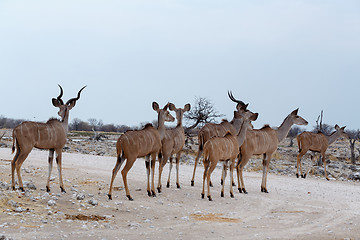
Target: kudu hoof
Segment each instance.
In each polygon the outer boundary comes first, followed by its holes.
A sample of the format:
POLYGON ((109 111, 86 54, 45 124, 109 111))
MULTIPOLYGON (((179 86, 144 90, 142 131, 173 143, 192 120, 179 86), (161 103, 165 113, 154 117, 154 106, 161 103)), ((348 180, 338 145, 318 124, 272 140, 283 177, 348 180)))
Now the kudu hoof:
POLYGON ((191 186, 194 186, 194 181, 191 181, 191 186))
POLYGON ((147 193, 149 197, 153 195, 152 194, 151 191, 147 191, 147 193))
POLYGON ((213 187, 213 185, 211 181, 210 183, 210 187, 213 187))
POLYGON ((157 189, 159 194, 160 192, 161 194, 161 187, 159 187, 157 189))
POLYGON ((299 178, 299 174, 297 173, 296 172, 296 177, 299 178))
POLYGON ((240 188, 238 188, 239 193, 242 193, 242 189, 240 188))
POLYGON ((233 198, 234 198, 234 195, 231 191, 230 193, 230 197, 233 198))
POLYGON ((13 192, 14 191, 16 190, 14 185, 12 188, 13 192))
POLYGON ((305 179, 306 178, 306 174, 302 175, 300 176, 305 179))
POLYGON ((330 181, 329 177, 328 179, 327 177, 326 180, 330 181))
POLYGON ((263 188, 262 186, 261 191, 261 192, 268 193, 269 193, 266 188, 263 188))
POLYGON ((61 192, 64 193, 66 193, 65 189, 61 187, 59 188, 61 188, 61 192))
POLYGON ((46 187, 46 191, 49 192, 50 192, 50 189, 47 185, 46 187))
POLYGON ((210 195, 208 197, 209 202, 210 201, 212 201, 212 199, 210 195))
POLYGON ((204 199, 204 194, 201 194, 201 198, 204 199))
POLYGON ((221 179, 221 187, 223 184, 223 179, 221 179))
POLYGON ((167 182, 167 183, 166 187, 169 188, 170 186, 170 182, 167 182))
POLYGON ((133 201, 133 198, 129 195, 127 195, 127 198, 131 201, 133 201))
POLYGON ((112 196, 113 195, 109 194, 108 195, 109 200, 112 200, 112 196))
POLYGON ((234 187, 237 185, 233 182, 232 185, 234 187))
POLYGON ((22 192, 26 192, 25 191, 23 187, 19 187, 19 191, 20 189, 22 192))
POLYGON ((221 193, 221 197, 224 197, 224 193, 222 191, 221 193))
POLYGON ((155 197, 156 197, 156 195, 155 191, 151 191, 152 195, 150 196, 155 197))
POLYGON ((180 189, 181 187, 180 188, 180 184, 177 183, 177 188, 180 189))
POLYGON ((249 194, 248 193, 245 189, 246 188, 242 188, 242 192, 245 194, 249 194))

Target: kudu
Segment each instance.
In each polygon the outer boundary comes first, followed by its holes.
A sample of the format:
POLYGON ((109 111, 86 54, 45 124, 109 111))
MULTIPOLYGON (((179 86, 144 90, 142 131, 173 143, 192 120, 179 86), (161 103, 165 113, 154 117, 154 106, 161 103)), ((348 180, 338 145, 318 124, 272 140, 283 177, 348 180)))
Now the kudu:
MULTIPOLYGON (((199 146, 197 155, 195 159, 195 163, 194 167, 193 174, 191 181, 191 186, 194 186, 194 182, 197 165, 200 158, 202 156, 204 143, 213 137, 223 137, 229 131, 232 135, 236 136, 240 129, 243 119, 242 115, 239 112, 241 108, 246 109, 248 105, 241 101, 234 98, 231 92, 228 92, 228 96, 232 101, 237 103, 236 107, 237 111, 234 111, 234 116, 231 122, 224 120, 219 124, 209 123, 204 126, 200 130, 198 134, 198 140, 199 146)), ((211 187, 213 185, 210 183, 211 187)))
POLYGON ((173 103, 169 103, 169 108, 171 111, 175 111, 176 115, 177 123, 177 127, 170 129, 166 129, 164 137, 162 141, 162 147, 161 149, 162 157, 159 158, 159 177, 157 190, 160 194, 162 188, 161 183, 161 179, 163 168, 166 164, 169 158, 169 173, 167 183, 167 187, 170 188, 170 179, 172 167, 172 157, 175 153, 176 157, 176 182, 177 188, 180 188, 179 177, 179 167, 181 152, 184 146, 185 142, 185 135, 184 130, 182 125, 183 115, 186 112, 190 110, 191 106, 190 104, 186 104, 183 108, 176 108, 173 103))
POLYGON ((114 180, 121 166, 126 158, 126 163, 121 172, 125 188, 127 198, 131 201, 133 200, 128 189, 127 178, 127 174, 133 165, 136 159, 141 157, 145 157, 145 162, 147 173, 147 191, 149 196, 156 196, 154 184, 154 175, 156 156, 160 154, 161 146, 161 142, 164 138, 165 134, 165 128, 164 121, 172 122, 176 119, 168 112, 168 104, 166 104, 164 108, 161 109, 157 103, 153 101, 152 105, 153 109, 158 113, 158 129, 154 128, 151 124, 147 124, 142 130, 134 130, 126 132, 118 138, 116 146, 117 152, 117 161, 112 173, 110 188, 108 195, 109 199, 112 200, 112 188, 114 180), (150 171, 151 173, 151 181, 152 185, 150 190, 150 171), (151 156, 151 162, 149 161, 151 156), (150 168, 150 163, 151 165, 151 171, 150 168))
POLYGON ((259 155, 263 154, 263 172, 261 188, 261 192, 269 193, 266 186, 267 179, 267 175, 269 168, 269 164, 273 154, 276 150, 278 145, 287 135, 291 128, 293 124, 302 125, 306 125, 309 123, 307 121, 298 115, 298 108, 289 114, 284 120, 282 124, 276 129, 271 128, 269 125, 265 125, 263 128, 255 130, 248 130, 246 134, 245 140, 240 149, 239 159, 237 167, 238 173, 238 188, 239 192, 247 193, 244 183, 243 178, 243 169, 253 155, 259 155))
POLYGON ((308 132, 306 131, 297 136, 297 140, 299 149, 299 153, 297 156, 297 171, 296 175, 299 179, 299 164, 300 166, 300 174, 302 178, 306 178, 306 176, 309 170, 303 175, 302 173, 301 158, 305 155, 307 151, 318 152, 321 154, 322 161, 324 166, 325 178, 329 181, 326 170, 326 166, 325 153, 329 145, 336 141, 339 137, 349 138, 349 136, 344 132, 345 126, 341 128, 336 124, 335 127, 335 131, 329 137, 320 132, 316 133, 308 132))
POLYGON ((244 119, 237 136, 232 135, 230 131, 223 137, 214 137, 210 139, 205 143, 203 151, 204 151, 204 158, 203 163, 204 167, 203 184, 202 198, 204 198, 205 192, 205 177, 207 181, 208 193, 208 197, 209 201, 212 201, 210 190, 210 177, 218 162, 219 161, 223 161, 222 188, 221 193, 221 197, 224 197, 224 188, 228 164, 230 161, 230 196, 234 198, 233 191, 233 172, 235 161, 239 154, 239 147, 243 144, 247 130, 252 128, 251 121, 255 121, 259 115, 257 113, 253 113, 242 108, 239 110, 244 110, 244 113, 242 113, 244 119))
POLYGON ((44 149, 49 149, 49 154, 48 161, 49 165, 48 176, 46 187, 48 193, 50 190, 50 178, 52 169, 54 152, 56 152, 56 160, 58 168, 60 187, 62 192, 66 192, 63 184, 62 175, 62 151, 67 139, 69 112, 75 105, 77 100, 79 100, 81 92, 86 86, 80 89, 76 98, 72 98, 65 103, 62 101, 63 90, 59 84, 60 94, 57 98, 52 98, 52 104, 60 109, 58 113, 62 120, 50 119, 45 123, 29 121, 25 121, 14 128, 13 133, 13 141, 12 152, 15 152, 15 143, 16 145, 16 153, 11 163, 12 185, 13 190, 15 190, 15 168, 18 176, 19 186, 20 191, 24 191, 23 185, 20 173, 21 166, 33 148, 44 149))

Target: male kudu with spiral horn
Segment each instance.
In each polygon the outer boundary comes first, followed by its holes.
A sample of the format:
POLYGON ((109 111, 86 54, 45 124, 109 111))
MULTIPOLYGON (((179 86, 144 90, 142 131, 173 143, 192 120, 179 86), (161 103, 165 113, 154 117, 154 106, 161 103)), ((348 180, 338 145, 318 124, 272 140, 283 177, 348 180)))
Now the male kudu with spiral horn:
POLYGON ((48 177, 46 187, 48 193, 50 190, 50 178, 52 167, 54 152, 56 152, 56 159, 58 167, 60 187, 62 192, 66 192, 63 184, 61 167, 62 163, 62 151, 67 139, 69 112, 75 105, 77 100, 79 100, 81 92, 86 86, 80 89, 76 98, 72 98, 65 103, 62 101, 63 89, 59 84, 60 90, 60 94, 57 98, 53 98, 52 101, 53 106, 60 108, 58 114, 61 118, 60 120, 56 119, 50 119, 45 123, 29 121, 25 121, 14 128, 13 133, 13 143, 12 152, 14 152, 16 147, 16 153, 11 163, 12 183, 12 189, 15 190, 15 168, 18 176, 19 186, 20 191, 24 191, 23 185, 20 173, 21 166, 33 148, 44 149, 49 149, 49 159, 48 157, 49 166, 48 177))

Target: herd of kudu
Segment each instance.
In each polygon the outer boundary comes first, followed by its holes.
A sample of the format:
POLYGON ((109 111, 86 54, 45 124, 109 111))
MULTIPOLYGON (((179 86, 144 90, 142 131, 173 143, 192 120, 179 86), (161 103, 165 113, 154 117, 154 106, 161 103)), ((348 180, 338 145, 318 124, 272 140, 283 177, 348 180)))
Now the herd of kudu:
MULTIPOLYGON (((247 109, 248 104, 234 98, 231 92, 228 93, 229 98, 237 104, 233 119, 229 122, 224 120, 219 124, 209 123, 200 129, 198 136, 199 149, 195 161, 191 185, 194 186, 195 173, 199 159, 203 154, 203 166, 204 164, 202 199, 205 195, 205 180, 207 184, 207 197, 211 201, 210 187, 211 183, 210 176, 219 161, 223 163, 221 182, 222 183, 221 196, 224 197, 224 188, 227 169, 230 168, 230 196, 234 197, 232 188, 234 184, 233 177, 233 171, 235 167, 237 172, 238 189, 240 193, 247 193, 243 178, 243 169, 253 155, 263 155, 263 171, 261 187, 262 192, 268 193, 266 184, 270 161, 279 144, 287 135, 293 125, 308 125, 307 121, 298 115, 298 109, 292 111, 278 128, 271 128, 268 124, 260 129, 253 129, 251 122, 257 119, 259 113, 254 113, 247 109)), ((149 196, 156 196, 154 179, 156 157, 158 158, 159 168, 159 174, 157 190, 160 194, 162 188, 161 179, 163 168, 169 159, 170 165, 167 187, 169 187, 173 155, 176 155, 176 186, 180 189, 179 176, 179 167, 180 155, 185 143, 185 136, 182 124, 184 113, 190 110, 190 104, 186 104, 183 108, 176 108, 174 104, 168 103, 162 108, 154 101, 151 106, 158 116, 158 124, 157 128, 148 123, 143 129, 127 131, 119 137, 116 144, 117 160, 112 174, 108 196, 112 200, 112 189, 115 177, 126 159, 125 165, 121 171, 127 198, 132 201, 127 182, 127 175, 137 158, 144 157, 147 175, 147 191, 149 196), (176 112, 177 127, 173 128, 165 128, 165 122, 172 122, 176 119, 170 114, 169 110, 176 112)), ((60 187, 61 191, 65 192, 62 177, 62 151, 67 139, 69 112, 75 105, 82 91, 86 86, 80 89, 76 98, 72 98, 65 103, 62 101, 63 89, 59 84, 60 92, 59 97, 51 99, 53 106, 58 107, 60 119, 50 119, 46 123, 27 121, 23 122, 13 129, 13 143, 12 152, 17 151, 11 163, 12 183, 12 189, 15 190, 15 168, 18 176, 19 190, 24 191, 20 172, 21 166, 33 148, 50 150, 48 161, 49 165, 46 189, 50 191, 50 182, 54 153, 55 151, 58 168, 60 187)), ((322 157, 326 179, 329 179, 326 172, 325 152, 328 146, 340 137, 349 138, 342 128, 336 124, 334 133, 329 136, 320 133, 304 132, 297 137, 299 152, 297 159, 297 177, 299 177, 299 164, 300 166, 300 177, 305 178, 307 173, 302 175, 301 158, 307 151, 320 152, 322 157)))

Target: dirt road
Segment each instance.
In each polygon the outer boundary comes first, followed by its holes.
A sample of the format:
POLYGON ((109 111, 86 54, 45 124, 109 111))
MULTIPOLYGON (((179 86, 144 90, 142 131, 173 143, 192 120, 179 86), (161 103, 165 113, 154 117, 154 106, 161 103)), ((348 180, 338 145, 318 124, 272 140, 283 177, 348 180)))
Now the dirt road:
MULTIPOLYGON (((201 199, 202 179, 203 168, 199 166, 194 188, 190 186, 193 165, 180 165, 180 179, 181 189, 176 189, 174 168, 170 188, 163 187, 163 192, 155 197, 148 197, 146 191, 146 176, 144 160, 139 158, 128 174, 129 189, 135 201, 128 201, 124 193, 121 173, 115 180, 116 189, 113 193, 113 200, 109 201, 107 196, 112 169, 116 158, 64 153, 63 158, 63 175, 67 194, 60 193, 56 164, 54 163, 51 193, 46 193, 45 188, 48 168, 46 151, 33 150, 23 166, 22 174, 23 180, 34 184, 38 188, 34 190, 28 188, 25 194, 17 191, 5 190, 11 181, 10 162, 13 157, 9 148, 0 148, 0 180, 3 186, 0 190, 0 236, 17 239, 189 239, 360 239, 360 182, 329 181, 309 177, 305 179, 268 174, 268 194, 260 193, 261 173, 245 172, 245 183, 249 194, 245 195, 235 191, 235 199, 229 197, 229 177, 226 182, 224 199, 220 197, 220 169, 215 169, 212 178, 215 185, 211 190, 214 201, 210 202, 206 199, 201 199)), ((163 173, 163 185, 165 185, 168 172, 168 164, 163 173)))

